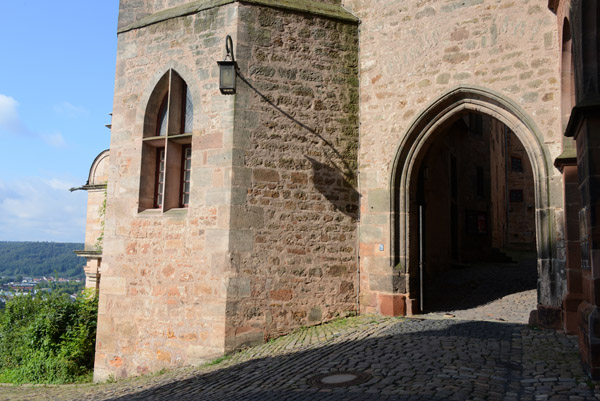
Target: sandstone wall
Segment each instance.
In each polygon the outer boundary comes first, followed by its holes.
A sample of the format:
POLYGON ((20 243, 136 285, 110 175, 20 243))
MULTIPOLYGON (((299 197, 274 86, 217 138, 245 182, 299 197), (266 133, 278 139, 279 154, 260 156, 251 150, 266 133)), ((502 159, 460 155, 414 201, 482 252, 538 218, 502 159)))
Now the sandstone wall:
POLYGON ((237 4, 232 4, 121 33, 118 38, 118 44, 105 234, 99 307, 95 373, 96 380, 142 373, 174 365, 193 364, 224 352, 225 305, 229 266, 229 220, 231 192, 228 183, 231 177, 233 125, 233 98, 220 95, 218 88, 218 68, 215 60, 223 58, 224 36, 236 32, 237 4), (145 111, 152 91, 159 80, 171 67, 187 82, 192 94, 194 106, 192 145, 191 200, 188 208, 168 210, 150 209, 139 212, 142 136, 145 111))
POLYGON ((105 196, 105 191, 101 189, 99 190, 88 190, 87 214, 86 219, 86 227, 84 247, 85 250, 97 250, 100 246, 99 239, 102 234, 102 227, 101 223, 103 218, 101 214, 101 210, 103 207, 105 196))
POLYGON ((97 250, 101 245, 99 239, 102 235, 103 229, 102 225, 104 218, 103 212, 105 196, 105 190, 102 186, 106 185, 108 177, 109 159, 107 151, 103 151, 94 161, 91 167, 86 188, 88 195, 85 241, 84 250, 97 250))
POLYGON ((536 129, 528 134, 542 145, 538 154, 542 154, 550 177, 541 177, 549 183, 549 193, 539 194, 549 197, 550 208, 538 212, 543 226, 549 221, 551 240, 542 239, 540 302, 557 306, 563 291, 561 275, 564 275, 564 248, 562 232, 562 201, 560 175, 550 164, 561 151, 559 62, 557 56, 558 42, 555 16, 547 9, 547 0, 533 0, 514 2, 491 0, 446 1, 434 0, 381 1, 375 0, 346 0, 342 3, 361 19, 360 38, 360 148, 359 159, 361 203, 361 308, 368 312, 380 311, 382 304, 377 295, 406 290, 406 286, 392 283, 392 278, 403 273, 408 266, 398 266, 399 273, 391 268, 394 258, 391 253, 390 188, 392 169, 398 146, 412 123, 432 102, 459 85, 473 86, 490 90, 523 112, 523 119, 536 129))
POLYGON ((509 163, 507 178, 508 182, 509 198, 508 228, 510 235, 509 244, 510 248, 529 250, 535 249, 535 222, 534 218, 535 200, 534 201, 535 193, 533 184, 533 174, 530 161, 526 152, 519 140, 513 133, 509 133, 507 140, 507 163, 509 163), (510 190, 521 190, 523 194, 523 199, 521 202, 517 201, 510 201, 510 190), (512 158, 521 159, 522 171, 515 170, 511 164, 512 158))
MULTIPOLYGON (((328 18, 329 8, 320 8, 315 17, 307 13, 312 3, 293 4, 294 10, 230 3, 183 16, 170 9, 166 19, 151 18, 119 34, 117 72, 112 127, 111 156, 101 288, 95 378, 120 377, 152 371, 168 366, 190 364, 288 332, 299 325, 315 324, 356 310, 357 233, 358 193, 356 189, 358 135, 357 20, 338 6, 328 18), (143 142, 144 118, 153 88, 171 67, 183 78, 192 93, 194 105, 190 207, 163 211, 142 205, 140 187, 152 182, 144 175, 152 169, 142 167, 143 142), (224 96, 218 92, 218 69, 215 61, 223 59, 225 35, 231 34, 241 75, 236 96, 224 96)), ((158 7, 159 2, 121 2, 123 19, 138 7, 158 7)))
POLYGON ((232 237, 240 242, 235 254, 236 288, 230 288, 228 296, 228 347, 233 348, 283 334, 302 325, 315 324, 356 310, 356 298, 358 194, 356 187, 358 133, 357 24, 269 8, 249 5, 241 6, 236 58, 241 66, 236 106, 234 147, 243 150, 243 159, 235 173, 241 179, 233 184, 247 194, 242 204, 232 205, 231 218, 232 237))
MULTIPOLYGON (((234 2, 238 0, 120 0, 119 13, 118 28, 123 29, 145 17, 147 17, 159 12, 173 9, 174 7, 187 5, 210 6, 214 7, 234 2)), ((298 1, 291 1, 285 2, 286 5, 294 7, 298 4, 315 3, 323 3, 339 5, 342 0, 313 0, 308 2, 302 0, 298 1)), ((262 4, 279 4, 279 0, 262 0, 262 4)))
POLYGON ((119 9, 119 15, 118 28, 121 29, 145 17, 167 9, 185 4, 197 2, 197 0, 120 0, 119 9))

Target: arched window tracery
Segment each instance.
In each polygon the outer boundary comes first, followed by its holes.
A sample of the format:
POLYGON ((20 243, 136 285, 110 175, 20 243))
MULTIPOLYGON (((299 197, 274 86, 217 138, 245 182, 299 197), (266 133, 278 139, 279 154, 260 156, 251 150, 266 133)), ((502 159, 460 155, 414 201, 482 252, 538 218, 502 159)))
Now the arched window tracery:
POLYGON ((150 97, 145 114, 142 144, 142 163, 140 183, 140 210, 153 209, 160 209, 165 211, 174 208, 184 208, 189 206, 190 197, 192 148, 191 143, 193 124, 194 105, 190 90, 186 83, 177 72, 171 69, 159 80, 150 97))

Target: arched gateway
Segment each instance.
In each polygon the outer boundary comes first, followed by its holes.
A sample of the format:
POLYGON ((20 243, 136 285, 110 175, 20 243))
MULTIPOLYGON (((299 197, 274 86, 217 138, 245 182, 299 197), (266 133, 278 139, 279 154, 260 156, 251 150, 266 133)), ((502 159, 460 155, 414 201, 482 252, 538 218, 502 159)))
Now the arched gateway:
POLYGON ((419 213, 417 201, 417 185, 420 166, 429 147, 436 138, 465 114, 474 113, 490 117, 500 122, 513 132, 522 144, 530 161, 533 173, 535 200, 535 233, 538 263, 538 303, 551 304, 541 293, 547 293, 551 299, 559 295, 561 283, 552 278, 558 266, 553 266, 552 244, 553 236, 551 220, 553 211, 550 204, 549 187, 549 158, 542 143, 540 133, 534 122, 515 104, 490 90, 476 87, 459 86, 436 100, 417 117, 409 128, 398 148, 392 171, 391 181, 392 235, 391 259, 394 266, 401 266, 406 275, 407 297, 415 304, 419 281, 418 273, 419 261, 419 213))

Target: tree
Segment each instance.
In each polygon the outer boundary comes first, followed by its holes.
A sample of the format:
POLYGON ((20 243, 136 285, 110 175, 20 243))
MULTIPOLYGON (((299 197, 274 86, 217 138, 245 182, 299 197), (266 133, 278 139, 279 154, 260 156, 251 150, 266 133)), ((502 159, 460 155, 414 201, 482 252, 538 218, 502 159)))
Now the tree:
POLYGON ((74 303, 68 295, 40 293, 36 295, 26 295, 15 297, 6 303, 6 308, 0 312, 0 382, 25 383, 71 383, 89 379, 93 368, 97 317, 97 296, 94 290, 80 293, 74 303))

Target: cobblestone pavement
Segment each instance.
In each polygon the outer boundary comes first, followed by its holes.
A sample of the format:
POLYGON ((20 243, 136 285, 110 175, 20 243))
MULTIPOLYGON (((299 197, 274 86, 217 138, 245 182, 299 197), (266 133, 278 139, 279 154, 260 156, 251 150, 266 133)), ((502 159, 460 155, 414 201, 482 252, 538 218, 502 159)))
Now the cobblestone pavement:
POLYGON ((516 263, 490 263, 468 266, 458 269, 453 269, 438 275, 438 281, 431 283, 425 288, 426 298, 426 307, 430 312, 422 316, 428 318, 442 318, 451 316, 460 319, 501 321, 528 324, 531 311, 535 310, 537 306, 537 262, 535 254, 525 253, 513 253, 516 263))
POLYGON ((422 318, 453 318, 465 320, 479 320, 500 321, 527 324, 529 321, 530 313, 537 307, 537 294, 536 290, 525 291, 508 295, 494 301, 479 306, 474 308, 463 310, 453 310, 449 309, 444 312, 434 312, 423 315, 422 318))
POLYGON ((513 323, 448 319, 403 319, 374 316, 361 316, 301 330, 263 345, 238 353, 217 364, 198 368, 178 369, 160 375, 130 379, 121 382, 92 385, 33 387, 0 387, 0 399, 13 400, 314 400, 594 400, 600 399, 600 388, 596 389, 583 373, 576 352, 575 339, 549 330, 540 330, 513 323), (355 386, 323 389, 315 386, 311 380, 317 375, 338 371, 350 371, 368 373, 371 379, 355 386))

